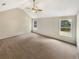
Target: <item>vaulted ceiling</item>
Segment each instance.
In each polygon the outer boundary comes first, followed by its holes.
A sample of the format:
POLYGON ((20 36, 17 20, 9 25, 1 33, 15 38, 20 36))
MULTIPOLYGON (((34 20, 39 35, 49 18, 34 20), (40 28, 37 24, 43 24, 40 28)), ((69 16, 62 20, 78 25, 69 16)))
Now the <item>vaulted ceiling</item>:
POLYGON ((74 15, 78 13, 79 9, 79 0, 36 0, 37 6, 42 9, 44 10, 41 12, 36 13, 36 14, 31 12, 31 10, 27 10, 27 7, 30 7, 31 8, 33 3, 32 0, 0 0, 0 5, 1 3, 0 7, 0 11, 5 11, 9 9, 16 8, 21 8, 22 9, 32 17, 38 17, 36 16, 41 17, 45 17, 56 16, 60 16, 65 15, 63 16, 68 15, 74 15), (5 4, 5 5, 2 4, 6 3, 5 4))

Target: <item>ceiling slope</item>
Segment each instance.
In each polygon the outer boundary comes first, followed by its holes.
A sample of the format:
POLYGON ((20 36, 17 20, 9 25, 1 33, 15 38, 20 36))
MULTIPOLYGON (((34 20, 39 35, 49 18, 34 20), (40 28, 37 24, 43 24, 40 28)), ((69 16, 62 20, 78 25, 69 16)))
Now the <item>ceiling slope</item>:
POLYGON ((72 15, 76 15, 77 13, 78 11, 79 13, 79 0, 36 0, 37 6, 42 9, 44 10, 44 11, 36 13, 36 14, 31 12, 31 10, 27 10, 26 7, 30 7, 31 8, 33 3, 32 0, 0 0, 0 5, 1 3, 0 7, 0 11, 4 11, 14 8, 21 8, 22 9, 27 13, 33 18, 38 17, 46 17, 57 16, 61 16, 72 15), (6 3, 6 5, 2 6, 3 3, 6 3))

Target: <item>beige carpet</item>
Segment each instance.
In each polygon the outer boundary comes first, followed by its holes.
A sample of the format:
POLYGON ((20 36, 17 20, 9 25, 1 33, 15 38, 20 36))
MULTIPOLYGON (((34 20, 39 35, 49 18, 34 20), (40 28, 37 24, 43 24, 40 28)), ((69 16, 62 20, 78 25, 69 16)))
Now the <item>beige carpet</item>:
POLYGON ((21 35, 14 37, 12 37, 5 39, 0 40, 0 59, 78 59, 78 52, 76 47, 62 42, 55 40, 42 37, 35 34, 23 34, 25 35, 21 35))

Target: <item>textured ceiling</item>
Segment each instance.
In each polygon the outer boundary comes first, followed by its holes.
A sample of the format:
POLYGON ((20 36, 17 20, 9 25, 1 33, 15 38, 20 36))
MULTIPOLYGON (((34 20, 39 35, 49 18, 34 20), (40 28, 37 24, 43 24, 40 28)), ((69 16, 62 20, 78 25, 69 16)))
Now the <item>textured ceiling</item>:
MULTIPOLYGON (((44 10, 43 12, 39 12, 36 14, 32 13, 26 9, 25 9, 27 13, 29 13, 33 18, 35 14, 35 18, 36 16, 41 17, 45 17, 58 16, 63 16, 72 15, 76 15, 79 9, 79 0, 36 0, 37 2, 38 7, 44 10)), ((32 6, 30 1, 27 5, 29 5, 26 7, 31 7, 32 6)))
POLYGON ((32 13, 31 10, 27 10, 26 7, 30 7, 31 9, 32 5, 32 2, 33 4, 32 0, 0 0, 0 5, 1 3, 0 7, 0 11, 6 10, 14 8, 18 7, 17 8, 25 9, 23 10, 28 13, 31 17, 34 17, 34 14, 36 18, 36 16, 40 17, 44 17, 55 16, 60 16, 65 15, 63 16, 68 15, 72 15, 77 14, 77 13, 79 9, 79 0, 36 0, 37 6, 45 11, 39 12, 36 14, 32 13), (6 3, 6 5, 4 6, 2 6, 2 3, 6 3))

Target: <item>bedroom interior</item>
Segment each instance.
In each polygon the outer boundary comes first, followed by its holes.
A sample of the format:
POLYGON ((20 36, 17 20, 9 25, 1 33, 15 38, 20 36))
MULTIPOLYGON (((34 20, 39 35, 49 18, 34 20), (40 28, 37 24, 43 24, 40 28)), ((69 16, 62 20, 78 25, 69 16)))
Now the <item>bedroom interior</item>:
POLYGON ((79 2, 78 0, 74 1, 76 0, 0 0, 0 32, 0 59, 79 59, 79 2))

